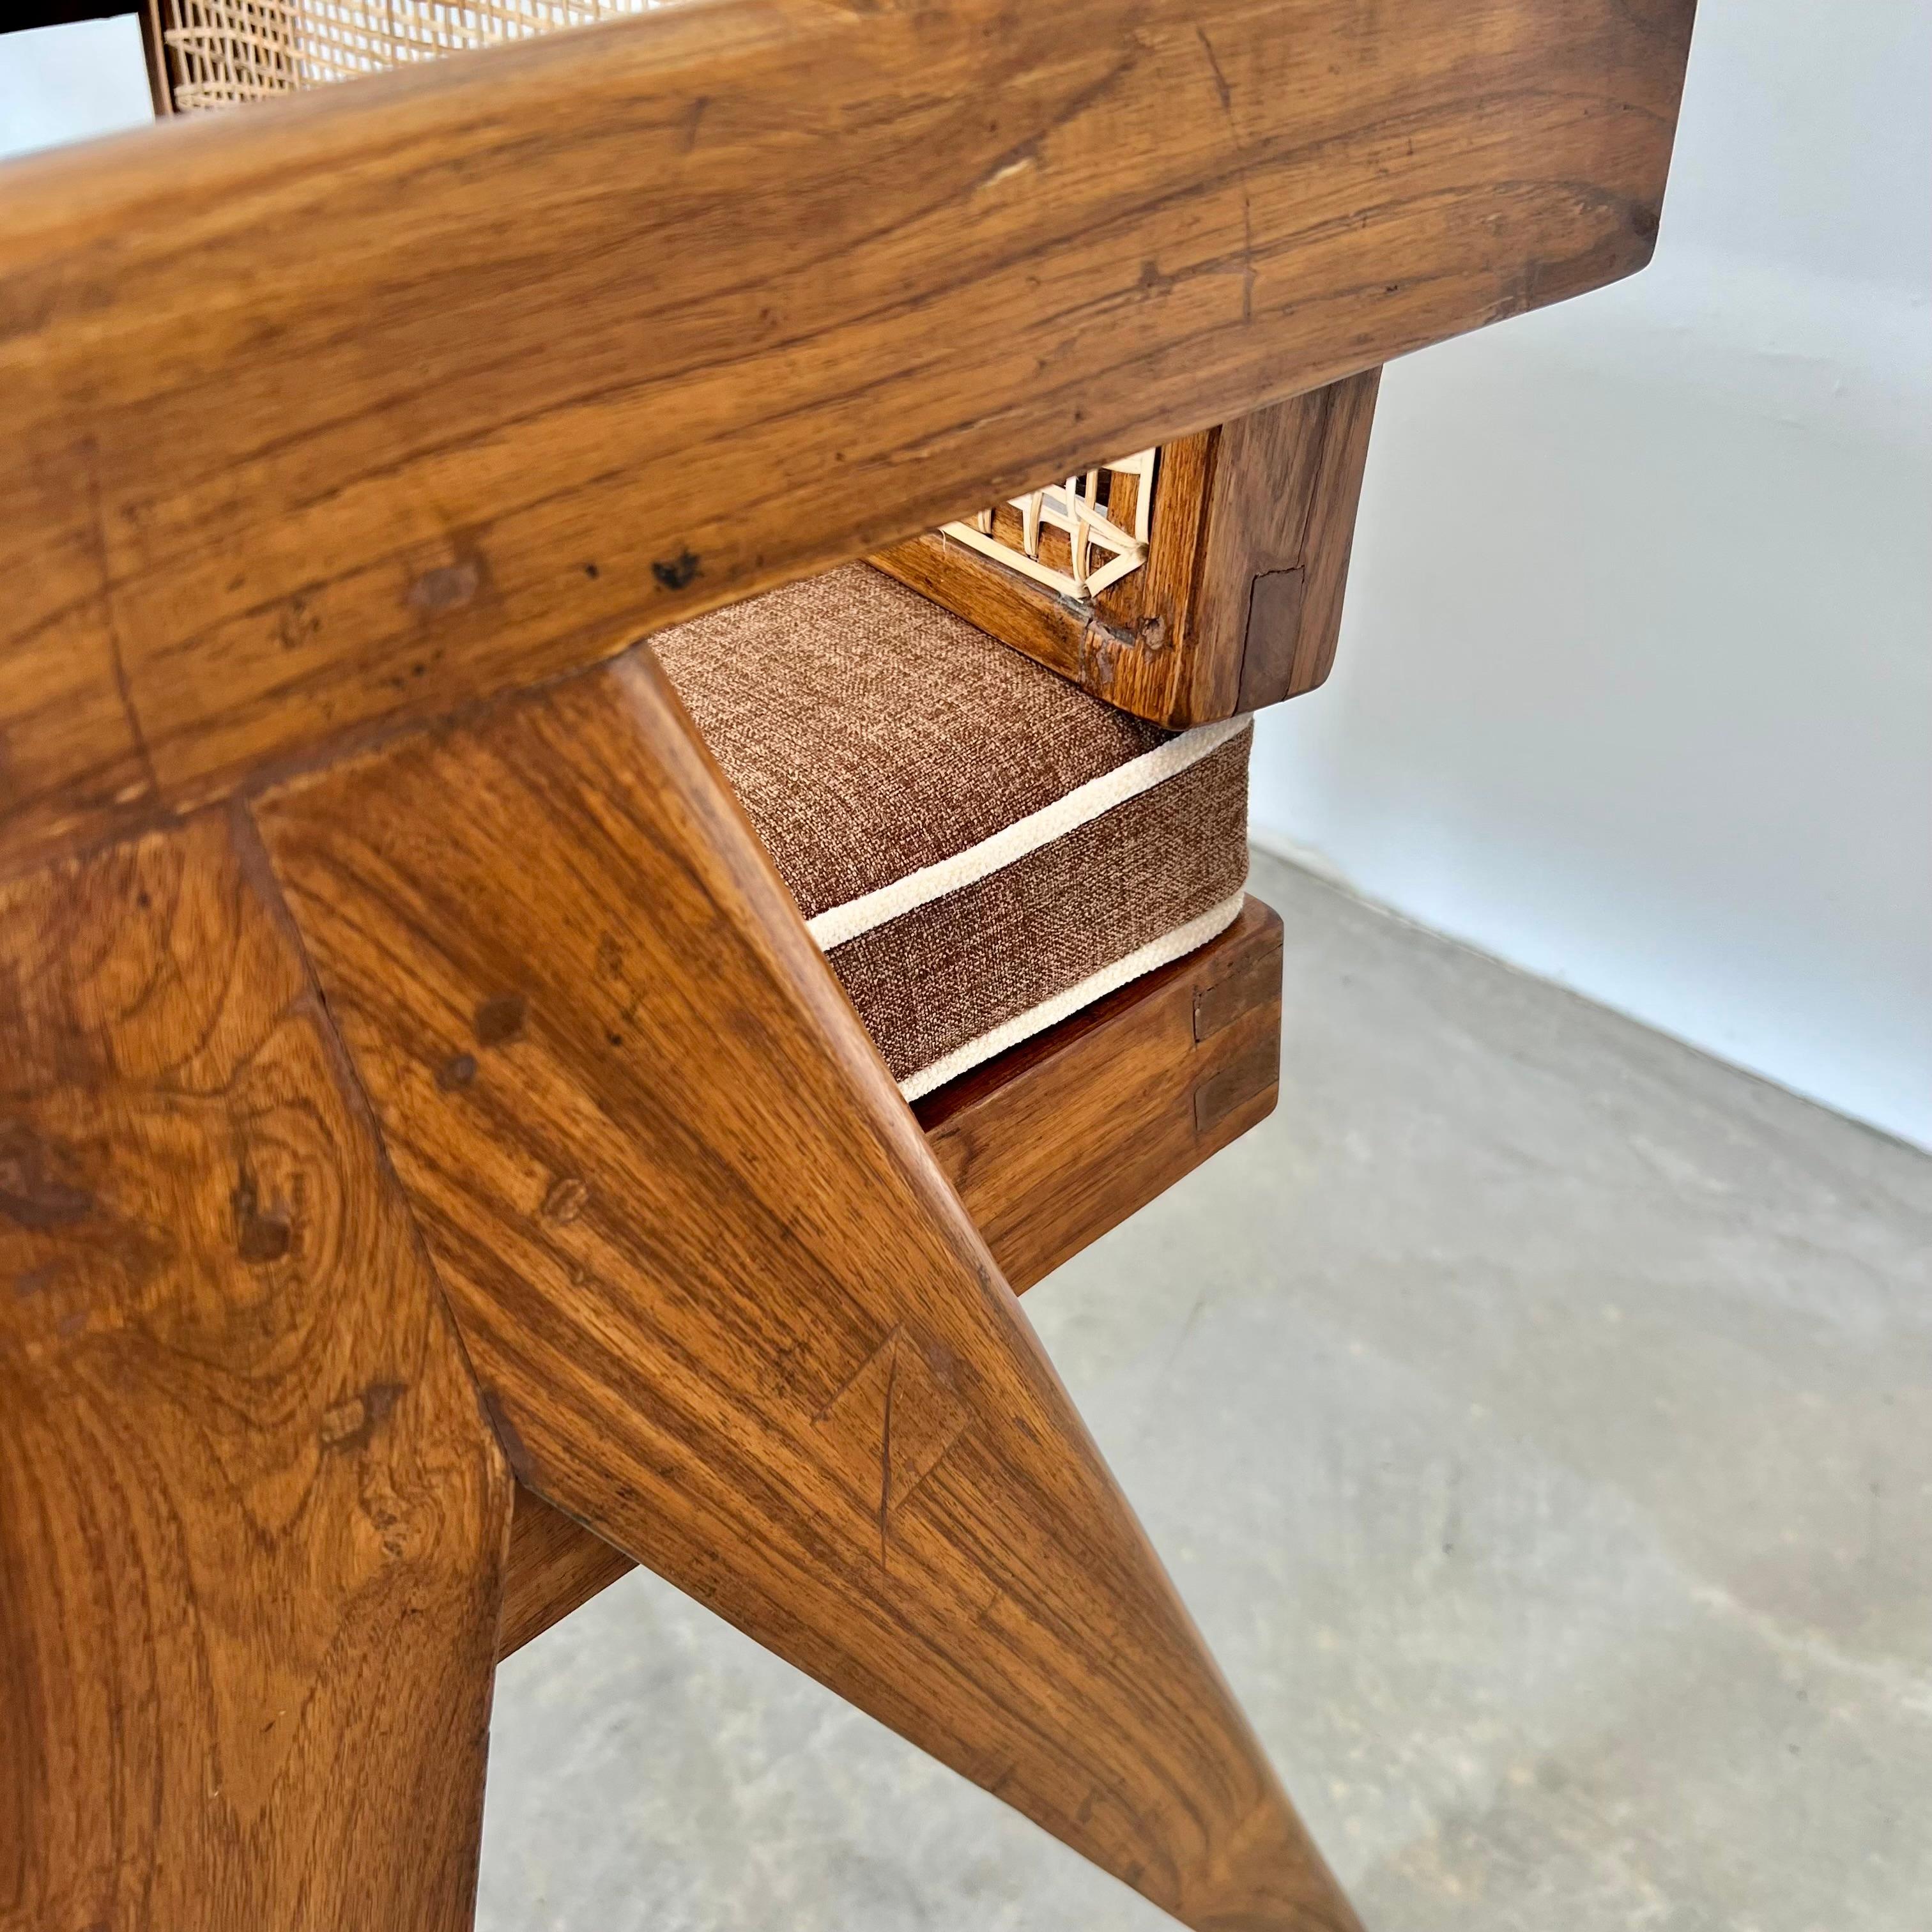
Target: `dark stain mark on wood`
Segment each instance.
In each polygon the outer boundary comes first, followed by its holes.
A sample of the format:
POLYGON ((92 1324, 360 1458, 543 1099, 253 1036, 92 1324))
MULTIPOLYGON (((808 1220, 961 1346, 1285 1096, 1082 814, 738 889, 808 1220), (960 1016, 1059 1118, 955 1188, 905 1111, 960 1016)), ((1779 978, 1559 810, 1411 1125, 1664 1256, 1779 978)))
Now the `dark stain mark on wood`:
POLYGON ((278 1214, 254 1215, 240 1223, 237 1234, 237 1250, 244 1261, 253 1265, 266 1265, 284 1258, 292 1243, 288 1220, 278 1214))
POLYGON ((370 1384, 358 1395, 332 1406, 322 1416, 319 1433, 325 1448, 352 1451, 366 1446, 376 1429, 389 1417, 406 1387, 400 1382, 385 1382, 370 1384))
POLYGON ((673 560, 654 561, 652 566, 652 575, 661 588, 674 592, 688 586, 700 572, 701 560, 686 547, 673 560))
POLYGON ((56 1265, 47 1264, 28 1270, 16 1276, 13 1283, 13 1290, 16 1297, 25 1299, 49 1289, 58 1278, 59 1271, 56 1265))
POLYGON ((254 1216, 241 1226, 238 1233, 238 1249, 243 1260, 252 1264, 265 1264, 285 1257, 290 1245, 290 1232, 287 1220, 274 1215, 254 1216))
POLYGON ((94 1205, 93 1198, 82 1190, 69 1188, 57 1182, 50 1182, 38 1193, 18 1193, 0 1186, 0 1210, 21 1227, 44 1232, 71 1224, 86 1217, 94 1205))
POLYGON ((461 607, 473 600, 481 586, 483 574, 478 560, 467 557, 455 563, 426 571, 410 586, 407 599, 412 606, 427 613, 435 614, 461 607))
POLYGON ((447 1090, 467 1086, 476 1077, 478 1064, 473 1055, 464 1052, 453 1056, 440 1068, 436 1077, 438 1085, 447 1090))
POLYGON ((242 1259, 252 1264, 264 1264, 281 1258, 288 1252, 291 1241, 290 1218, 286 1210, 278 1207, 262 1208, 254 1181, 244 1172, 231 1195, 231 1206, 235 1220, 236 1248, 242 1259))
POLYGON ((52 1151, 20 1122, 0 1124, 0 1213, 23 1228, 43 1232, 70 1226, 86 1217, 95 1208, 94 1197, 87 1190, 64 1182, 56 1172, 52 1151))
POLYGON ((520 1038, 524 1031, 527 1003, 522 993, 512 992, 495 996, 484 1002, 478 1010, 474 1021, 475 1036, 480 1045, 486 1048, 498 1046, 520 1038))
POLYGON ((276 634, 283 650, 297 650, 308 645, 321 630, 320 617, 311 610, 305 598, 298 595, 290 597, 282 608, 277 620, 276 634))

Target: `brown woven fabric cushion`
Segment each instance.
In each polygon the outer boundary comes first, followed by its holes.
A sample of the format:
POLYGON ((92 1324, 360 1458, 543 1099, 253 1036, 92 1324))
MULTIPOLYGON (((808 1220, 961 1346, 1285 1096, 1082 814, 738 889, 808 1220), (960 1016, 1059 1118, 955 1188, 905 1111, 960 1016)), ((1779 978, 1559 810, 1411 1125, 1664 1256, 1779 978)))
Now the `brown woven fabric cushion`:
POLYGON ((1247 720, 1174 734, 1115 711, 866 566, 857 564, 691 622, 653 640, 662 662, 904 1093, 913 1098, 1211 937, 1235 917, 1246 880, 1247 720))

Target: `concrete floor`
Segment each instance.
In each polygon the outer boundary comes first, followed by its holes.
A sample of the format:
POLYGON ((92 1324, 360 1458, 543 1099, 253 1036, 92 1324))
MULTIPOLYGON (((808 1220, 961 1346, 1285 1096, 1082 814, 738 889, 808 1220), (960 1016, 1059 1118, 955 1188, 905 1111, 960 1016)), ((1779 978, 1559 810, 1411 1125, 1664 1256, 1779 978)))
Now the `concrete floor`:
MULTIPOLYGON (((1568 995, 1390 919, 1265 858, 1255 881, 1288 929, 1283 1102, 1274 1119, 1033 1292, 1025 1304, 1371 1932, 1924 1932, 1932 1922, 1932 1160, 1568 995)), ((632 1576, 505 1666, 498 1679, 479 1924, 488 1932, 1154 1932, 1171 1922, 1010 1813, 647 1576, 632 1576)))

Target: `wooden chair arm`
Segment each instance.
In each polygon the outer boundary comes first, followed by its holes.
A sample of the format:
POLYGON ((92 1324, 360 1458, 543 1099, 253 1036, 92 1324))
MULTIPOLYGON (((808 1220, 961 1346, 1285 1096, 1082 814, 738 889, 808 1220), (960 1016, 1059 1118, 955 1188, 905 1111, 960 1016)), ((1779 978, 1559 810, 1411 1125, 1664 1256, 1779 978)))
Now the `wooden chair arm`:
POLYGON ((10 164, 0 188, 0 574, 14 590, 0 620, 1 867, 132 830, 365 736, 606 657, 658 626, 903 538, 1102 453, 1168 441, 1426 343, 1630 273, 1651 253, 1688 41, 1690 0, 1502 0, 1474 34, 1460 0, 1368 10, 1325 0, 1091 0, 1017 14, 993 0, 860 14, 805 0, 725 0, 663 11, 10 164))

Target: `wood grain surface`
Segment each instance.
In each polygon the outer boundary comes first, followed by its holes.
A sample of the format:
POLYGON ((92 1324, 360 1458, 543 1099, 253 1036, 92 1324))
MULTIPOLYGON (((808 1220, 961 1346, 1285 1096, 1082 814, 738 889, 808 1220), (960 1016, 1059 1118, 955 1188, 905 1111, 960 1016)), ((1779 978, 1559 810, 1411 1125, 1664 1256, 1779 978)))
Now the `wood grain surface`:
POLYGON ((1308 415, 1290 430, 1277 411, 1258 411, 1221 428, 1196 592, 1186 607, 1180 635, 1197 668, 1185 686, 1186 715, 1252 711, 1319 687, 1333 665, 1380 374, 1374 369, 1300 399, 1308 415))
MULTIPOLYGON (((1237 711, 1250 710, 1319 687, 1333 667, 1342 622, 1349 565, 1381 374, 1377 369, 1324 390, 1322 440, 1300 527, 1296 620, 1292 627, 1272 626, 1264 607, 1274 593, 1263 580, 1255 584, 1246 621, 1237 711)), ((1266 490, 1269 472, 1264 469, 1259 487, 1266 490)))
POLYGON ((262 834, 437 1266, 490 1408, 522 1483, 1196 1927, 1232 1932, 1355 1924, 998 1270, 652 658, 646 652, 286 787, 260 805, 262 834))
POLYGON ((11 1932, 148 1932, 148 1928, 461 1928, 471 1921, 497 1598, 512 1489, 407 1214, 341 1072, 292 940, 268 910, 223 821, 206 818, 0 892, 0 1924, 11 1932))
POLYGON ((513 1654, 636 1567, 634 1559, 529 1490, 518 1485, 507 1560, 497 1641, 498 1660, 513 1654))
MULTIPOLYGON (((1142 978, 914 1104, 928 1144, 1012 1289, 1022 1294, 1070 1256, 1129 1216, 1274 1109, 1278 1091, 1282 940, 1280 919, 1270 909, 1251 899, 1233 926, 1198 951, 1142 978)), ((499 1657, 520 1648, 634 1567, 628 1558, 526 1490, 519 1489, 505 1586, 499 1657)))
POLYGON ((1145 566, 1085 602, 1064 598, 935 531, 889 548, 872 559, 877 566, 1121 709, 1178 729, 1258 709, 1316 688, 1331 668, 1380 370, 1371 370, 1162 447, 1157 461, 1154 513, 1145 566))
POLYGON ((1097 457, 1174 439, 1426 344, 1630 273, 1652 251, 1687 52, 1693 0, 1084 0, 1017 10, 1000 0, 853 8, 814 0, 713 0, 13 162, 0 175, 0 865, 224 794, 250 773, 604 657, 656 626, 892 542, 1097 457))

